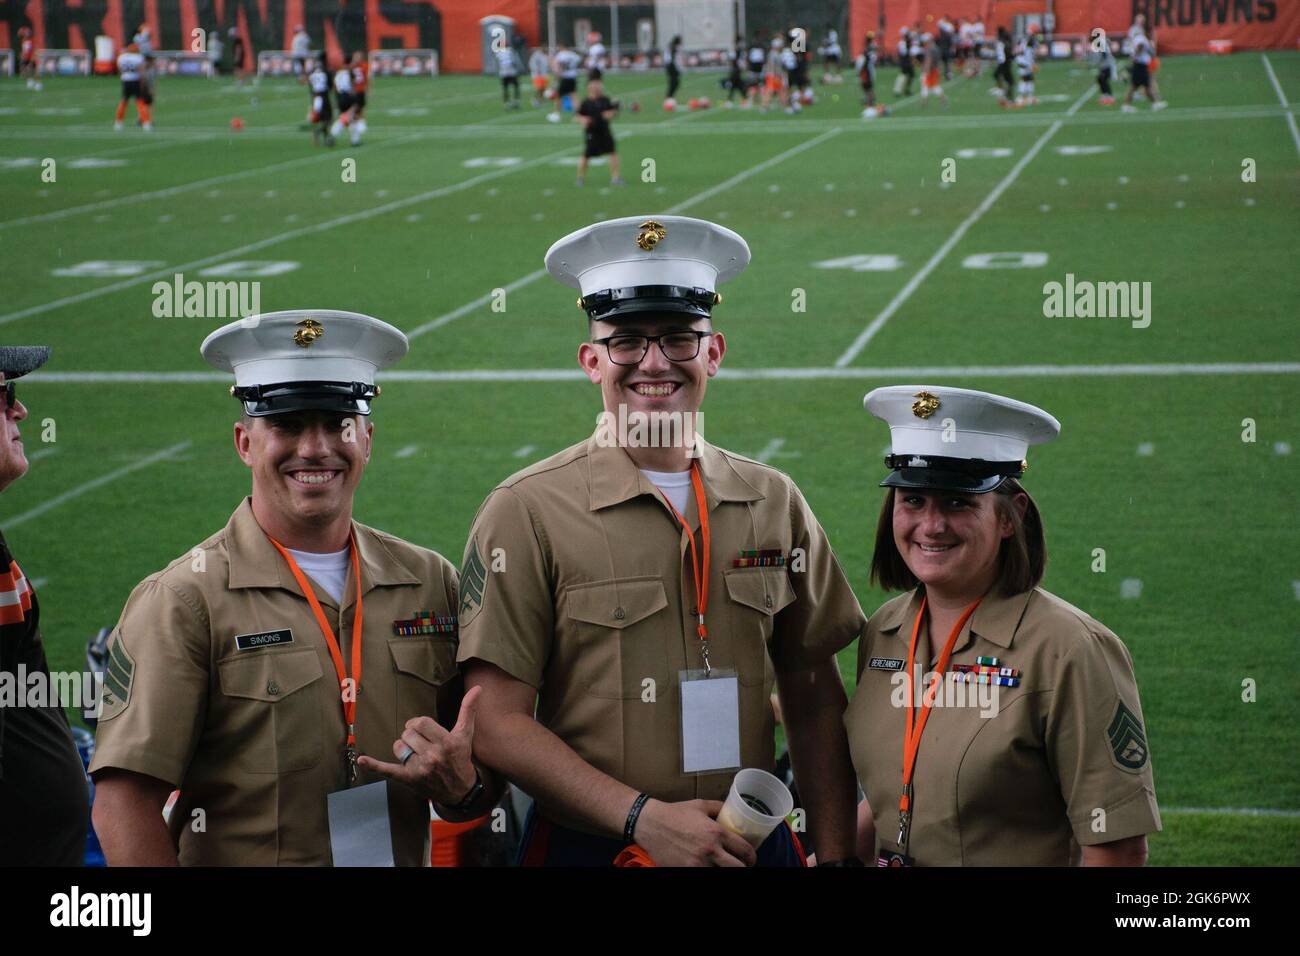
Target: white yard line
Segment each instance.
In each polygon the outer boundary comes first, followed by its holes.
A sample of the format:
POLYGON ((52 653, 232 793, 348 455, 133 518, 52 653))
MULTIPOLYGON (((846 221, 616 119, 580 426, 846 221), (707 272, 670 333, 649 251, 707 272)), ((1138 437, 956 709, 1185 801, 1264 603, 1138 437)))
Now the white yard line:
POLYGON ((1274 817, 1291 818, 1300 817, 1300 810, 1293 810, 1274 808, 1251 808, 1215 807, 1160 807, 1161 814, 1179 815, 1184 814, 1201 814, 1264 817, 1274 817))
MULTIPOLYGON (((282 170, 337 157, 335 152, 323 152, 267 166, 261 166, 180 184, 162 189, 125 196, 14 219, 0 221, 0 230, 18 226, 66 218, 70 216, 112 208, 127 204, 168 197, 222 183, 282 170)), ((380 141, 376 145, 385 146, 421 138, 422 132, 380 141)))
POLYGON ((169 266, 70 296, 0 316, 0 325, 113 293, 143 283, 201 267, 237 256, 245 255, 276 244, 329 230, 355 222, 361 221, 467 189, 485 182, 544 163, 571 152, 570 147, 518 165, 489 171, 462 181, 323 222, 310 224, 212 255, 185 263, 169 266))
MULTIPOLYGON (((905 366, 882 367, 720 368, 719 378, 735 380, 813 380, 898 379, 930 380, 963 378, 1066 377, 1157 377, 1208 375, 1300 375, 1300 362, 1270 362, 1266 363, 1196 363, 1061 365, 1043 364, 1011 366, 905 366)), ((379 373, 379 381, 390 382, 454 383, 458 382, 585 381, 586 375, 577 368, 427 370, 390 371, 379 373)), ((29 382, 60 384, 204 384, 229 382, 229 374, 209 371, 154 372, 150 371, 38 371, 31 374, 29 382)))
POLYGON ((420 446, 413 444, 402 447, 393 456, 398 459, 403 459, 412 457, 418 450, 420 446))
MULTIPOLYGON (((664 214, 677 214, 801 152, 819 144, 840 132, 839 128, 834 128, 813 139, 800 144, 752 167, 663 211, 664 214)), ((449 323, 487 304, 494 297, 491 291, 406 332, 408 339, 414 339, 449 323)), ((507 294, 528 285, 547 274, 543 267, 514 280, 504 287, 507 294)), ((633 130, 625 135, 630 136, 638 130, 633 130)), ((0 315, 0 324, 5 319, 0 315)))
POLYGON ((29 510, 11 519, 5 520, 5 528, 12 528, 23 524, 72 499, 110 483, 133 472, 167 459, 189 448, 192 442, 187 440, 147 456, 135 462, 101 476, 60 494, 29 510))
POLYGON ((50 446, 34 451, 26 456, 30 463, 38 461, 56 454, 60 449, 56 446, 50 446))
MULTIPOLYGON (((1065 119, 1057 119, 1037 140, 981 203, 958 227, 922 267, 858 336, 850 346, 836 361, 836 367, 844 367, 852 363, 875 336, 966 234, 994 204, 1063 125, 1065 119)), ((1066 113, 1066 117, 1073 115, 1093 93, 1090 87, 1080 96, 1066 113)))
POLYGON ((1294 114, 1290 110, 1290 105, 1267 56, 1261 52, 1261 58, 1274 89, 1282 106, 1286 111, 1285 116, 1298 153, 1300 153, 1300 134, 1294 114))

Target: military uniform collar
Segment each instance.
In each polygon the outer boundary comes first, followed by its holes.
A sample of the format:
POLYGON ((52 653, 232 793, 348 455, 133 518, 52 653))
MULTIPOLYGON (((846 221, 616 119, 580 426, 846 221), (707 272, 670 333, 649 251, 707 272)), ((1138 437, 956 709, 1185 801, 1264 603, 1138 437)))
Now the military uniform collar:
MULTIPOLYGON (((971 644, 971 635, 975 635, 1000 647, 1009 648, 1032 594, 1032 590, 1006 597, 995 589, 986 595, 972 616, 964 638, 960 638, 955 650, 960 650, 971 644)), ((881 632, 898 631, 904 641, 911 641, 911 627, 919 610, 923 589, 916 587, 907 601, 899 601, 887 612, 880 625, 881 632)))
MULTIPOLYGON (((246 497, 231 517, 226 529, 226 536, 229 559, 229 588, 279 587, 296 593, 299 589, 291 571, 257 521, 252 510, 251 497, 246 497)), ((372 529, 353 520, 351 526, 357 544, 363 594, 378 586, 418 584, 420 579, 392 551, 381 537, 372 529)), ((345 594, 344 606, 349 605, 350 587, 345 594)), ((335 603, 326 596, 322 596, 322 603, 335 603)))
MULTIPOLYGON (((599 430, 587 442, 590 495, 590 510, 594 511, 623 502, 643 494, 654 495, 655 488, 642 474, 624 448, 610 445, 598 438, 606 432, 599 430)), ((742 478, 725 455, 697 435, 696 440, 701 446, 701 474, 710 511, 723 501, 760 501, 766 496, 742 478)))

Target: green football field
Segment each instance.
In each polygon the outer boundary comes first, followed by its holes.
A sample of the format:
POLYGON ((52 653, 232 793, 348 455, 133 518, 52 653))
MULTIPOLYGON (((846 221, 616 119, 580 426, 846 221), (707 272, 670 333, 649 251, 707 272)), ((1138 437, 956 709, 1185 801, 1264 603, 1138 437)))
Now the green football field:
MULTIPOLYGON (((199 342, 226 318, 156 318, 155 281, 257 279, 261 309, 340 308, 375 314, 408 332, 412 348, 377 402, 375 454, 357 500, 357 518, 459 559, 476 506, 505 475, 591 434, 600 399, 574 363, 586 326, 573 292, 541 271, 545 249, 565 233, 599 219, 657 214, 697 215, 739 231, 753 248, 752 267, 727 287, 714 319, 730 348, 703 412, 709 440, 790 472, 818 514, 869 614, 887 597, 866 584, 888 431, 861 408, 863 394, 882 384, 961 386, 998 392, 1045 407, 1064 423, 1060 440, 1035 451, 1025 481, 1044 512, 1051 558, 1045 586, 1099 619, 1124 638, 1135 660, 1165 828, 1149 840, 1154 865, 1298 864, 1300 860, 1300 559, 1295 445, 1300 444, 1297 244, 1300 234, 1300 53, 1166 58, 1157 77, 1170 108, 1128 115, 1097 105, 1092 73, 1081 65, 1045 64, 1036 108, 1001 110, 985 78, 949 84, 950 107, 892 98, 893 71, 882 68, 879 84, 895 114, 866 122, 852 77, 798 116, 719 108, 718 74, 688 76, 680 98, 712 96, 712 109, 663 113, 660 75, 616 75, 607 84, 626 109, 614 125, 628 186, 610 189, 603 165, 576 188, 577 124, 544 122, 539 110, 504 111, 491 78, 377 79, 364 147, 315 148, 301 128, 308 96, 295 82, 160 81, 153 132, 111 130, 118 85, 111 79, 52 79, 39 94, 0 80, 0 343, 53 345, 50 365, 19 384, 31 470, 0 501, 0 527, 39 594, 52 669, 80 669, 86 639, 115 620, 132 585, 222 526, 250 484, 230 442, 237 405, 198 354, 199 342), (1149 319, 1047 317, 1045 283, 1075 281, 1149 283, 1149 319)), ((852 650, 840 662, 852 681, 852 650)))

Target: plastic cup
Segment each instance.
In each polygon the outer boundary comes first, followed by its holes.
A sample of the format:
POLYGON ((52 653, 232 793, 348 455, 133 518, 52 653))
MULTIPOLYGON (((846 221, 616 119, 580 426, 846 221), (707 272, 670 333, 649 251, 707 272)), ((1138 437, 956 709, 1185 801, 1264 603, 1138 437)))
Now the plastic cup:
POLYGON ((762 770, 748 768, 737 772, 727 797, 717 818, 718 822, 738 834, 757 849, 793 809, 793 798, 788 788, 776 777, 762 770))

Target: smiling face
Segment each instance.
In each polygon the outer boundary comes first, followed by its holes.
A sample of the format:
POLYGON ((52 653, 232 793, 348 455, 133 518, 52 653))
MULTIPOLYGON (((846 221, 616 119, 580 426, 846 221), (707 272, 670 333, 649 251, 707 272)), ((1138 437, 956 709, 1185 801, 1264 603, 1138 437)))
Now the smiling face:
MULTIPOLYGON (((1001 541, 1016 533, 1011 519, 998 508, 995 494, 968 494, 898 488, 895 492, 892 523, 895 546, 912 574, 931 591, 948 595, 974 597, 985 593, 997 577, 1001 541)), ((1028 498, 1021 494, 1009 500, 1023 514, 1028 498)))
POLYGON ((341 412, 301 411, 241 420, 235 424, 235 445, 241 459, 252 470, 254 510, 262 527, 274 536, 312 537, 312 532, 349 523, 353 497, 370 456, 373 427, 364 416, 347 417, 341 412))
MULTIPOLYGON (((696 413, 701 407, 709 378, 717 373, 727 347, 721 333, 714 332, 700 340, 698 355, 686 361, 669 361, 659 344, 651 344, 639 364, 630 366, 614 363, 606 346, 586 342, 579 348, 578 361, 591 381, 601 386, 605 410, 617 416, 619 405, 626 405, 628 412, 659 412, 696 413)), ((679 331, 707 331, 712 328, 709 319, 669 313, 649 313, 613 323, 600 321, 592 323, 591 338, 595 340, 614 335, 657 335, 679 331)))
MULTIPOLYGON (((27 409, 16 398, 13 407, 6 406, 3 410, 3 433, 0 439, 0 491, 24 475, 28 469, 28 463, 19 430, 18 423, 27 418, 27 409)), ((0 386, 5 382, 4 374, 0 372, 0 386)), ((0 403, 5 399, 0 396, 0 403)))

